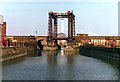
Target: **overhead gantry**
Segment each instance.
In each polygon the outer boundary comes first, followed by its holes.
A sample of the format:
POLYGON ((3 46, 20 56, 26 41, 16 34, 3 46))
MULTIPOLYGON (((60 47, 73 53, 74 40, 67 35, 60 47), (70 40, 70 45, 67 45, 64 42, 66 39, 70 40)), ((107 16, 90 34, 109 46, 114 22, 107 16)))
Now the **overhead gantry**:
POLYGON ((74 16, 73 11, 69 11, 65 13, 51 12, 49 12, 48 15, 49 15, 48 22, 48 35, 47 39, 50 43, 52 40, 57 40, 58 39, 57 36, 58 35, 57 28, 57 23, 58 25, 57 20, 59 18, 68 18, 68 39, 67 37, 68 41, 69 41, 73 39, 73 36, 75 36, 75 14, 74 16))

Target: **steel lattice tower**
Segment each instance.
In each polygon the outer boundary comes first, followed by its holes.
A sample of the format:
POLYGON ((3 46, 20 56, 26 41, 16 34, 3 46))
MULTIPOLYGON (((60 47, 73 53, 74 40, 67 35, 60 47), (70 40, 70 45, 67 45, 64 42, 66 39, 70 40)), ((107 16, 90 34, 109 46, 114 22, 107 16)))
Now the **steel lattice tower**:
POLYGON ((71 40, 73 39, 73 36, 75 36, 75 14, 74 16, 73 11, 71 11, 73 12, 69 11, 65 13, 51 12, 49 12, 48 15, 49 15, 48 20, 48 35, 47 39, 50 43, 52 40, 57 40, 58 39, 57 36, 57 19, 60 18, 68 18, 68 38, 66 39, 71 40), (54 27, 53 25, 54 23, 54 27))

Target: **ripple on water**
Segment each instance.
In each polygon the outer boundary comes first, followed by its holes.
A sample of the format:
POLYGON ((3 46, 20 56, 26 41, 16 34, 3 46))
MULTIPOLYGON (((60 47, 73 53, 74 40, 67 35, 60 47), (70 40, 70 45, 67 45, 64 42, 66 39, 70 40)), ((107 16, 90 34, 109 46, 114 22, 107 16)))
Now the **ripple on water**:
POLYGON ((118 68, 108 63, 106 63, 101 60, 96 59, 79 55, 80 54, 73 53, 73 55, 66 55, 62 53, 62 56, 60 52, 56 55, 55 51, 51 56, 52 52, 49 53, 50 52, 42 52, 41 56, 36 56, 38 55, 33 56, 31 55, 26 58, 25 57, 22 61, 16 62, 8 63, 3 65, 3 79, 6 80, 117 80, 118 78, 118 68), (50 54, 48 55, 46 54, 50 54), (75 54, 77 55, 74 55, 75 54))

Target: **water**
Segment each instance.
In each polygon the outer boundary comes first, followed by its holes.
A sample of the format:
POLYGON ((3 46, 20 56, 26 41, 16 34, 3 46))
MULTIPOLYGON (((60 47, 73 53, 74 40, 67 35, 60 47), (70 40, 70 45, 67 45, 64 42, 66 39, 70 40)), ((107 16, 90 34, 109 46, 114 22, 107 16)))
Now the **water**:
POLYGON ((23 57, 18 59, 16 59, 13 61, 11 61, 3 63, 3 80, 118 80, 118 75, 119 71, 117 66, 115 65, 113 65, 107 62, 93 58, 88 57, 80 55, 78 52, 73 52, 65 53, 62 51, 57 51, 59 52, 53 51, 43 51, 41 52, 30 52, 27 57, 23 57))

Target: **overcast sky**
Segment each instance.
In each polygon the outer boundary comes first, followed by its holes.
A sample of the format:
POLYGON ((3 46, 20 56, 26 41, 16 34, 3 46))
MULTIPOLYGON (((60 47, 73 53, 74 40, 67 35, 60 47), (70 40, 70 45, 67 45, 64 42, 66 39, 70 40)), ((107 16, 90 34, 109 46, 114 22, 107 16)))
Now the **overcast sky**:
MULTIPOLYGON (((62 12, 66 12, 69 10, 73 10, 74 15, 75 13, 75 18, 76 34, 79 33, 87 33, 90 35, 118 35, 118 3, 112 2, 59 2, 61 3, 57 2, 10 2, 6 3, 6 2, 4 3, 0 3, 0 15, 3 15, 4 17, 4 21, 8 22, 7 23, 7 35, 32 35, 30 34, 37 35, 47 35, 48 27, 48 12, 51 11, 62 12), (37 34, 35 33, 36 29, 38 33, 37 34)), ((58 27, 59 32, 61 31, 60 28, 62 27, 66 28, 64 30, 65 34, 67 31, 67 19, 61 20, 60 18, 58 21, 58 27)))

